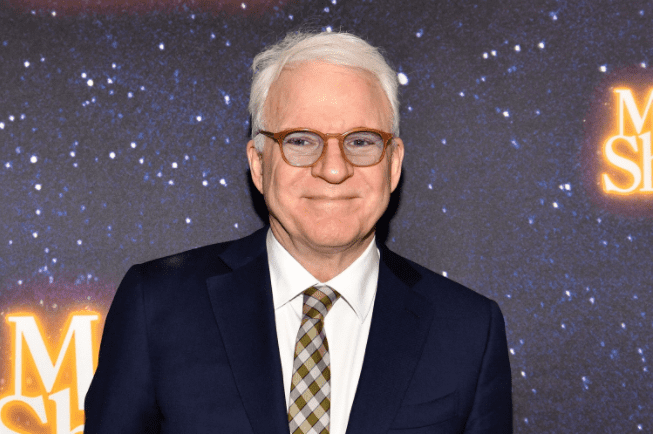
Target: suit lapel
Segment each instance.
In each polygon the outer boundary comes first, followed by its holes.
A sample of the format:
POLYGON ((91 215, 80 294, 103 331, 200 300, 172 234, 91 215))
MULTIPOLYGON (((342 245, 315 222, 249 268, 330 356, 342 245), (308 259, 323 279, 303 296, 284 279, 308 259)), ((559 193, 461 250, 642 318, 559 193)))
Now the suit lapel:
POLYGON ((254 432, 259 434, 288 432, 288 426, 281 367, 276 332, 271 288, 265 244, 265 231, 259 231, 255 237, 240 242, 221 256, 224 262, 233 268, 232 272, 207 279, 208 292, 234 377, 246 411, 254 432), (252 252, 259 254, 252 259, 252 252))
MULTIPOLYGON (((232 272, 207 278, 208 292, 237 386, 254 432, 260 434, 288 432, 288 426, 281 366, 279 354, 265 241, 266 227, 246 239, 236 242, 220 258, 231 268, 232 272)), ((379 280, 372 321, 361 373, 348 424, 347 433, 373 432, 380 433, 387 431, 400 404, 420 357, 433 316, 431 302, 411 288, 422 277, 407 262, 383 246, 379 246, 382 254, 379 270, 379 280)))
POLYGON ((363 432, 378 433, 387 432, 400 404, 420 357, 433 316, 431 302, 411 289, 411 286, 419 280, 420 276, 407 262, 381 245, 381 258, 377 293, 374 305, 373 316, 361 373, 348 424, 347 433, 358 433, 363 432))

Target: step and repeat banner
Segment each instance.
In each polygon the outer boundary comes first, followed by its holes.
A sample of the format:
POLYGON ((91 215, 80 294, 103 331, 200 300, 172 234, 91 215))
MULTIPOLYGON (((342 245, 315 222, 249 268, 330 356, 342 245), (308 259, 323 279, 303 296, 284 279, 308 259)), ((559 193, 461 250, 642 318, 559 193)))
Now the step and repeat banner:
POLYGON ((252 56, 294 29, 353 32, 383 49, 400 76, 401 135, 407 148, 402 181, 379 233, 391 249, 497 301, 505 315, 512 369, 515 433, 653 433, 653 149, 653 6, 650 2, 592 1, 486 2, 482 1, 294 0, 137 1, 5 0, 0 9, 0 433, 80 433, 83 429, 83 400, 94 370, 105 317, 119 282, 130 265, 207 244, 241 237, 264 225, 265 209, 249 178, 245 149, 249 127, 247 109, 252 56))

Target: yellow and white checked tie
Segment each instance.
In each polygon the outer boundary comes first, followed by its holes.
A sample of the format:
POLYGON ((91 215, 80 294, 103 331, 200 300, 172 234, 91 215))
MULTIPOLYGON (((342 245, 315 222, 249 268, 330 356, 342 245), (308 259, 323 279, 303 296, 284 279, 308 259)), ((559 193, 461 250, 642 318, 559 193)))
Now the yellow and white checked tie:
POLYGON ((294 358, 288 415, 290 434, 329 434, 330 384, 330 361, 327 341, 324 330, 324 318, 334 303, 340 295, 334 290, 326 285, 319 289, 312 287, 303 292, 303 315, 301 325, 298 332, 294 358))

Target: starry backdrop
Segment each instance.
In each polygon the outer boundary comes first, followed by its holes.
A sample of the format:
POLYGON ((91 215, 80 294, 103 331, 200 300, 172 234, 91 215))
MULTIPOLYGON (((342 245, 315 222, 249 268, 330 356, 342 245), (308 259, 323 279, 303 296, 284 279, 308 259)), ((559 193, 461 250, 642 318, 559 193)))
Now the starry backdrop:
MULTIPOLYGON (((632 65, 645 69, 653 65, 653 6, 650 2, 545 1, 529 2, 349 0, 160 3, 120 1, 85 2, 4 1, 0 12, 0 315, 27 310, 53 319, 84 306, 106 313, 118 283, 130 265, 206 244, 242 237, 263 225, 260 197, 252 191, 245 154, 249 125, 247 106, 251 59, 260 50, 296 28, 352 31, 383 49, 400 75, 401 129, 407 152, 399 194, 395 195, 382 232, 391 249, 498 301, 505 317, 512 364, 516 433, 612 433, 653 432, 653 343, 653 217, 608 211, 592 201, 583 177, 581 153, 586 133, 584 124, 596 88, 613 72, 632 65)), ((1 334, 0 355, 8 358, 8 335, 1 334)), ((0 381, 1 394, 11 374, 5 370, 0 381)))

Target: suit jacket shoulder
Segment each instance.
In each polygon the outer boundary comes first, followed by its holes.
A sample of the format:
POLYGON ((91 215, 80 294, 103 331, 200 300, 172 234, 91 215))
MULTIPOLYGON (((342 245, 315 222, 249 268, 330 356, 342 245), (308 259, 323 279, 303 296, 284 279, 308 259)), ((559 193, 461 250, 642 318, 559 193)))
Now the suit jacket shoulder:
POLYGON ((241 239, 218 243, 200 247, 164 257, 148 261, 136 266, 143 277, 147 279, 159 279, 163 281, 169 281, 175 278, 183 278, 191 275, 201 279, 205 279, 211 276, 227 273, 260 255, 265 250, 265 242, 266 228, 263 228, 241 239))
POLYGON ((385 265, 410 288, 427 299, 436 306, 447 309, 442 313, 448 316, 460 316, 467 317, 477 314, 479 309, 486 311, 494 301, 458 283, 428 269, 408 259, 403 257, 383 246, 381 249, 382 259, 385 265))

